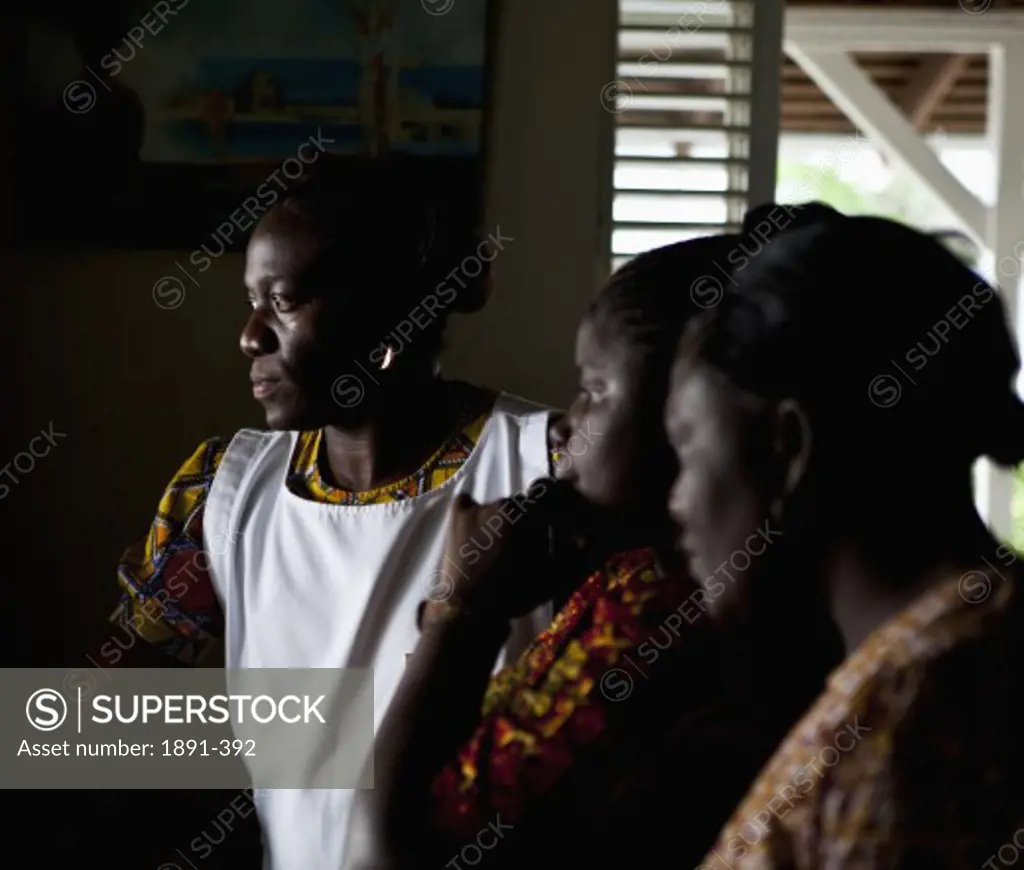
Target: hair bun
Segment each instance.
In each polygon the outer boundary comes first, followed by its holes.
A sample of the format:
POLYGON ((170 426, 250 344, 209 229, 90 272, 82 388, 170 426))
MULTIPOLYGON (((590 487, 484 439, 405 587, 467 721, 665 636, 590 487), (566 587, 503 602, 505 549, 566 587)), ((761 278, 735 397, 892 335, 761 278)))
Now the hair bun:
POLYGON ((435 211, 431 218, 431 226, 424 254, 424 265, 434 288, 442 288, 456 293, 448 307, 453 313, 472 314, 482 309, 488 300, 492 288, 493 276, 491 261, 494 257, 488 252, 487 239, 480 233, 466 228, 464 224, 451 222, 435 211), (482 253, 487 255, 490 259, 485 259, 482 253))
POLYGON ((749 209, 743 219, 741 231, 743 235, 755 234, 766 225, 776 232, 780 230, 794 230, 816 225, 835 224, 848 220, 847 216, 824 203, 816 201, 799 204, 784 204, 773 202, 762 204, 749 209))
POLYGON ((1014 392, 1009 392, 987 426, 980 450, 1001 467, 1013 468, 1024 462, 1024 405, 1014 392))
POLYGON ((461 278, 466 286, 458 288, 458 293, 451 306, 453 312, 461 314, 472 314, 481 310, 486 304, 491 294, 493 286, 493 275, 489 267, 485 267, 484 271, 477 277, 473 279, 461 278))

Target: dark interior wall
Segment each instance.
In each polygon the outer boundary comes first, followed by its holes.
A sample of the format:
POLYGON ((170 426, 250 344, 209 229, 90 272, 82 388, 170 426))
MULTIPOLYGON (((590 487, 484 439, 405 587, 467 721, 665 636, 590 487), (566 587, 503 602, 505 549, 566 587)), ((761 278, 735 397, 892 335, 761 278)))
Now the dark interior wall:
MULTIPOLYGON (((32 437, 52 426, 56 436, 47 456, 21 459, 16 483, 0 475, 0 518, 5 556, 4 578, 14 593, 15 645, 7 661, 20 665, 81 665, 91 637, 116 600, 115 565, 125 545, 145 532, 167 479, 203 438, 262 422, 248 389, 246 364, 237 349, 237 335, 246 313, 239 255, 226 255, 215 261, 174 310, 155 305, 153 285, 188 252, 148 251, 29 254, 9 247, 4 253, 6 281, 0 325, 0 369, 5 425, 0 428, 0 468, 26 450, 32 437)), ((566 403, 574 390, 573 341, 577 319, 596 287, 604 264, 606 155, 612 121, 598 101, 602 85, 613 77, 615 0, 501 0, 493 113, 490 124, 490 170, 486 194, 488 226, 514 239, 496 259, 497 285, 489 307, 473 317, 452 319, 445 372, 556 405, 566 403)), ((10 188, 19 168, 5 158, 0 213, 13 222, 10 188)), ((16 81, 10 68, 0 87, 8 109, 16 81)), ((5 61, 10 64, 15 25, 4 26, 5 61)), ((7 155, 8 122, 0 146, 7 155)))
MULTIPOLYGON (((247 369, 237 349, 237 330, 245 311, 237 259, 222 259, 208 273, 202 287, 190 289, 180 307, 169 311, 155 306, 150 288, 172 261, 172 253, 123 253, 34 258, 20 263, 14 309, 4 318, 10 334, 3 344, 17 355, 10 368, 23 404, 5 433, 7 458, 26 450, 33 435, 53 426, 51 453, 36 460, 34 469, 20 478, 0 504, 6 537, 31 548, 19 551, 20 567, 35 629, 60 647, 66 659, 52 664, 83 665, 74 649, 84 652, 88 628, 97 627, 113 602, 114 566, 122 548, 133 538, 144 534, 165 482, 202 439, 261 422, 247 387, 247 369)), ((40 663, 35 650, 24 649, 23 664, 40 663)))

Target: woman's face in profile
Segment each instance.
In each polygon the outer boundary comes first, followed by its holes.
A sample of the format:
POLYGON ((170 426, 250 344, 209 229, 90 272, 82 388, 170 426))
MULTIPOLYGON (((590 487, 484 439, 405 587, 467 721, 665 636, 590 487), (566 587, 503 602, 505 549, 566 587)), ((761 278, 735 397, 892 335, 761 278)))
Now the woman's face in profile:
POLYGON ((751 605, 755 587, 776 541, 781 537, 781 529, 771 520, 771 506, 778 493, 772 491, 770 466, 756 457, 769 457, 771 446, 760 442, 767 436, 753 411, 743 405, 740 394, 717 371, 695 362, 681 360, 675 367, 665 415, 668 438, 679 460, 680 470, 670 494, 669 511, 680 530, 679 543, 695 579, 705 588, 708 610, 718 619, 744 618, 751 605))
POLYGON ((381 362, 363 351, 387 328, 374 317, 374 301, 369 294, 354 291, 347 275, 324 275, 323 251, 311 231, 278 211, 270 211, 257 228, 248 245, 245 258, 244 282, 251 310, 239 340, 242 352, 249 357, 254 396, 264 407, 268 429, 313 429, 328 425, 358 425, 373 414, 385 399, 380 372, 372 374, 372 366, 381 362))
POLYGON ((577 491, 593 505, 604 510, 630 513, 633 518, 664 515, 666 483, 674 472, 674 460, 668 448, 659 418, 664 396, 651 395, 643 367, 631 357, 629 344, 611 330, 586 316, 578 329, 576 356, 580 377, 579 392, 566 412, 552 427, 551 440, 561 454, 555 469, 555 476, 572 484, 577 491))
POLYGON ((274 429, 316 428, 328 422, 336 411, 330 407, 332 373, 336 378, 344 369, 329 364, 328 346, 332 325, 323 293, 313 292, 306 277, 316 259, 317 251, 314 242, 295 233, 276 232, 272 222, 254 234, 246 252, 245 283, 252 310, 241 335, 241 350, 250 360, 254 397, 264 406, 268 427, 274 429))

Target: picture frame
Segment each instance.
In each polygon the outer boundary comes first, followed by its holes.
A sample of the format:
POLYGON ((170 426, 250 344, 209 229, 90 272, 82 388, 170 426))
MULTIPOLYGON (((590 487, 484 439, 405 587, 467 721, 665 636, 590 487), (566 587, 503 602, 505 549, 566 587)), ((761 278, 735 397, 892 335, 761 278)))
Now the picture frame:
MULTIPOLYGON (((282 195, 313 173, 323 154, 356 176, 367 159, 397 166, 409 185, 420 185, 477 224, 482 211, 495 23, 491 0, 216 0, 167 0, 147 5, 128 0, 103 0, 85 10, 65 0, 26 15, 16 65, 21 83, 12 148, 14 192, 22 246, 188 250, 201 244, 243 209, 254 221, 282 195)), ((220 232, 230 250, 242 250, 247 231, 220 232)))

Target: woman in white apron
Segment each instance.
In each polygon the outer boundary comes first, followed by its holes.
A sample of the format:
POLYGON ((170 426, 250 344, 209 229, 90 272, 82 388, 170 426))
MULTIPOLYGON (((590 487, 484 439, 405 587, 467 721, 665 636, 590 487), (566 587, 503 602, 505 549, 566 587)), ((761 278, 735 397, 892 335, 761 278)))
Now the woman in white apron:
MULTIPOLYGON (((245 290, 252 310, 241 334, 241 350, 249 358, 253 395, 263 406, 269 431, 242 430, 229 440, 209 440, 181 467, 164 494, 148 537, 124 555, 118 575, 126 594, 118 617, 130 631, 100 653, 107 664, 131 664, 134 640, 139 635, 184 664, 221 664, 229 668, 374 668, 375 718, 380 722, 417 639, 416 606, 433 593, 451 499, 464 492, 483 502, 511 495, 550 473, 547 409, 516 398, 441 379, 436 362, 448 314, 478 310, 486 300, 488 265, 509 241, 497 232, 484 239, 447 230, 392 180, 368 167, 342 185, 323 178, 291 193, 263 217, 245 255, 245 290)), ((255 796, 264 836, 265 866, 277 870, 311 870, 340 867, 351 790, 268 790, 255 796)), ((551 620, 547 605, 522 620, 506 648, 514 656, 551 620)))

